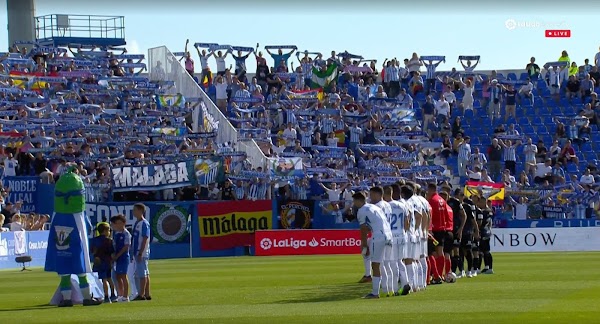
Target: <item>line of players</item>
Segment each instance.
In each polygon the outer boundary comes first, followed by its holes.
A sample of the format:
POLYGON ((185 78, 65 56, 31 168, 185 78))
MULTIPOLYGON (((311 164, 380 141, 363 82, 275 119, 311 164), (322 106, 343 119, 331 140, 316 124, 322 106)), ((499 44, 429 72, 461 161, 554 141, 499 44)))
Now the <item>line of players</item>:
POLYGON ((430 284, 440 284, 444 281, 454 283, 457 277, 472 277, 480 273, 481 259, 485 259, 485 267, 483 273, 493 273, 489 241, 491 234, 492 214, 487 199, 473 196, 473 200, 466 198, 460 190, 456 189, 454 197, 450 197, 451 188, 445 185, 438 195, 437 184, 429 184, 426 191, 422 191, 420 185, 413 182, 400 182, 390 186, 370 188, 368 195, 360 191, 352 196, 360 227, 363 259, 366 273, 359 282, 372 282, 373 290, 363 298, 370 299, 379 298, 381 289, 384 296, 399 296, 423 290, 430 284), (464 260, 467 262, 468 275, 464 270, 464 260))

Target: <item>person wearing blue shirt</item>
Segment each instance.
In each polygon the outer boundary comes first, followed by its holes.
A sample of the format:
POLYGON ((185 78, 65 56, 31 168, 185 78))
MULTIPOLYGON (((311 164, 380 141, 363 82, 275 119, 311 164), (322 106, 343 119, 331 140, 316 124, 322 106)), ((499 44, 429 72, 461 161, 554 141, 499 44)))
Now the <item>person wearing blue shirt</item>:
POLYGON ((276 68, 280 66, 282 61, 287 68, 289 57, 294 53, 296 49, 292 49, 289 53, 283 54, 282 49, 278 49, 278 53, 276 54, 271 53, 268 48, 267 50, 266 48, 267 53, 269 53, 273 59, 274 63, 273 67, 276 68))
POLYGON ((129 284, 127 275, 130 262, 130 254, 129 252, 131 244, 131 234, 125 229, 126 219, 124 215, 112 216, 110 220, 113 230, 113 240, 115 255, 114 253, 113 260, 115 263, 115 271, 117 282, 118 297, 117 302, 129 302, 129 284))
POLYGON ((146 207, 144 204, 138 203, 134 205, 133 214, 136 220, 133 229, 132 252, 131 258, 135 261, 136 271, 136 276, 139 280, 138 295, 134 300, 136 301, 143 300, 151 300, 150 289, 150 282, 148 266, 148 262, 150 254, 150 250, 149 246, 150 240, 150 227, 149 222, 145 219, 146 207))

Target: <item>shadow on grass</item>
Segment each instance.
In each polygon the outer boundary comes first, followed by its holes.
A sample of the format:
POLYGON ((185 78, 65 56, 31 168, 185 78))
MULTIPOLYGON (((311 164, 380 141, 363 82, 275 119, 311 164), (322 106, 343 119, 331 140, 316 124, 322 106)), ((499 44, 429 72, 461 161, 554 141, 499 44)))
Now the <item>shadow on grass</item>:
POLYGON ((41 305, 35 305, 23 307, 16 308, 10 309, 0 309, 0 313, 5 312, 23 311, 38 310, 43 310, 52 308, 56 308, 58 306, 47 304, 43 304, 41 305))
POLYGON ((313 287, 299 288, 291 291, 291 294, 296 295, 296 298, 277 301, 275 301, 269 304, 285 304, 308 303, 330 302, 350 300, 359 299, 371 291, 371 284, 355 284, 348 284, 332 286, 323 286, 317 290, 313 287))

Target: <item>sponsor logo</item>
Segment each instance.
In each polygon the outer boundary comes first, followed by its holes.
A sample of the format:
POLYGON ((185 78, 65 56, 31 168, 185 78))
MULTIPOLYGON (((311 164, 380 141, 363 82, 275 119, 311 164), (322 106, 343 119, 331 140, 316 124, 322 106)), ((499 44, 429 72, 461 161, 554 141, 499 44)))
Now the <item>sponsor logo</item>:
POLYGON ((70 234, 75 229, 71 227, 61 226, 55 226, 55 242, 57 250, 62 251, 66 250, 70 248, 70 234))
POLYGON ((210 237, 221 236, 236 233, 242 233, 251 234, 258 230, 269 230, 271 218, 265 215, 261 212, 255 212, 253 213, 242 213, 211 217, 201 217, 200 228, 201 236, 206 237, 210 237))
POLYGON ((155 216, 151 217, 153 233, 160 243, 164 243, 179 242, 185 239, 187 235, 187 219, 188 211, 184 208, 176 206, 165 206, 157 212, 155 216))
POLYGON ((353 230, 287 230, 283 231, 260 231, 256 233, 256 249, 257 255, 300 255, 304 254, 308 255, 315 254, 356 254, 360 253, 361 240, 359 231, 353 230))
POLYGON ((310 208, 306 206, 299 202, 291 202, 281 206, 280 209, 280 216, 281 224, 283 228, 299 228, 306 229, 310 227, 311 223, 311 212, 310 208))
POLYGON ((516 233, 504 234, 499 234, 501 235, 494 234, 494 245, 505 246, 509 246, 514 247, 524 245, 530 247, 541 245, 546 246, 551 246, 555 245, 557 233, 545 233, 526 233, 521 235, 516 233))
POLYGON ((47 249, 48 242, 46 241, 40 241, 36 242, 29 242, 28 246, 29 250, 34 250, 47 249))

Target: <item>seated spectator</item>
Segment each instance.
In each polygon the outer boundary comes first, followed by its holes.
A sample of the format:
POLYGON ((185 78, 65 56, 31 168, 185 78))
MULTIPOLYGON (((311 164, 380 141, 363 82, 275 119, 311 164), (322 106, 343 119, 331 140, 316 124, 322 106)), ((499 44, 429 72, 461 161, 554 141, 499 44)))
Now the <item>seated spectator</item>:
POLYGON ((526 98, 530 99, 532 104, 534 103, 534 97, 533 92, 534 86, 530 78, 527 78, 526 81, 525 85, 521 86, 518 93, 521 100, 524 98, 526 98))
POLYGON ((482 173, 481 174, 481 169, 477 166, 475 166, 472 170, 468 169, 466 171, 468 177, 470 181, 477 181, 477 182, 481 181, 482 173))
POLYGON ((544 163, 541 163, 533 164, 532 167, 535 167, 534 179, 534 183, 539 184, 541 184, 547 181, 548 182, 552 181, 552 161, 549 157, 544 163))
POLYGON ((575 151, 572 145, 572 144, 571 140, 567 140, 559 156, 559 160, 561 161, 564 166, 568 163, 573 163, 578 166, 579 162, 579 161, 575 151))
POLYGON ((571 75, 567 83, 566 88, 566 96, 568 99, 575 98, 579 97, 581 94, 581 85, 579 80, 573 75, 571 75))
POLYGON ((481 170, 481 182, 493 183, 494 182, 487 172, 487 168, 486 170, 485 168, 481 170))
POLYGON ((512 174, 511 176, 511 170, 507 169, 505 169, 502 174, 502 181, 504 184, 506 188, 515 189, 517 188, 517 183, 515 178, 512 174))
POLYGON ((535 154, 536 158, 536 163, 540 163, 544 161, 545 161, 548 150, 545 146, 543 140, 539 140, 537 144, 537 153, 535 154))
POLYGON ((409 82, 409 86, 411 90, 412 95, 416 97, 417 93, 422 92, 424 89, 424 82, 422 77, 421 76, 419 71, 415 71, 409 82))
POLYGON ((564 168, 563 170, 563 165, 561 162, 557 162, 554 166, 552 172, 552 184, 556 185, 560 185, 565 183, 566 179, 565 175, 566 175, 564 168))
POLYGON ((455 138, 456 138, 459 133, 464 134, 464 129, 463 131, 461 119, 459 116, 457 116, 452 124, 452 137, 455 138))
POLYGON ((0 214, 0 234, 1 232, 5 232, 10 231, 10 229, 6 227, 4 227, 5 217, 3 214, 0 214))
POLYGON ((522 171, 519 176, 519 181, 517 182, 517 186, 521 189, 525 188, 530 187, 530 183, 528 175, 525 171, 522 171))
POLYGON ((558 120, 555 120, 556 124, 556 129, 554 137, 555 140, 559 139, 563 139, 567 137, 567 133, 566 128, 564 124, 558 120))
POLYGON ((452 154, 452 150, 453 150, 452 144, 450 141, 450 137, 448 136, 444 136, 443 139, 442 144, 441 155, 446 159, 452 154))
POLYGON ((24 231, 25 229, 25 227, 22 221, 22 218, 20 214, 14 214, 16 215, 12 216, 12 220, 10 224, 10 231, 24 231))
POLYGON ((596 84, 595 82, 587 72, 584 79, 580 82, 581 96, 582 100, 584 103, 586 98, 590 98, 592 94, 594 91, 596 84))
POLYGON ((583 186, 588 186, 586 187, 592 188, 595 183, 595 179, 591 172, 589 168, 586 168, 585 172, 581 177, 579 181, 579 184, 583 186))

